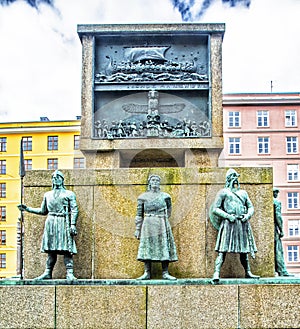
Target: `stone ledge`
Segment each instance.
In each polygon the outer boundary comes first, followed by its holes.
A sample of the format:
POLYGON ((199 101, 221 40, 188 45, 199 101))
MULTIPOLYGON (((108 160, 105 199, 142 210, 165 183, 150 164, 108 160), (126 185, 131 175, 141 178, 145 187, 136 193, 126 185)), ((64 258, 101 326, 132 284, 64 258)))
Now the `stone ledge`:
MULTIPOLYGON (((63 285, 84 286, 112 286, 116 285, 127 286, 188 286, 198 285, 196 286, 205 285, 212 285, 211 278, 182 279, 172 280, 148 280, 126 279, 80 279, 72 281, 68 281, 64 279, 40 280, 26 279, 24 280, 14 279, 4 279, 0 280, 0 286, 41 286, 39 285, 48 286, 59 286, 63 285)), ((234 286, 245 285, 300 285, 300 278, 286 277, 272 277, 268 278, 253 279, 241 278, 220 278, 220 282, 214 286, 230 285, 234 286)))

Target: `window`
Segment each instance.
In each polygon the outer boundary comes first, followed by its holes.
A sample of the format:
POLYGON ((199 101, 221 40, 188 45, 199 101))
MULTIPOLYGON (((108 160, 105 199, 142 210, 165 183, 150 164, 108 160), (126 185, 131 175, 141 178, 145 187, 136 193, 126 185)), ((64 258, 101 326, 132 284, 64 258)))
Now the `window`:
POLYGON ((228 115, 228 126, 231 127, 240 127, 240 112, 229 112, 228 115))
POLYGON ((22 137, 22 142, 24 152, 25 151, 32 151, 32 138, 31 136, 29 137, 22 137))
POLYGON ((5 137, 0 137, 0 152, 6 152, 7 140, 7 138, 5 137))
POLYGON ((0 160, 0 174, 6 174, 6 160, 0 160))
POLYGON ((25 171, 29 171, 32 170, 32 159, 25 159, 24 162, 25 167, 25 171))
POLYGON ((258 137, 258 153, 261 154, 269 154, 270 152, 270 138, 268 137, 258 137))
POLYGON ((288 220, 288 234, 290 237, 299 236, 299 232, 300 222, 299 220, 288 220))
POLYGON ((80 146, 80 135, 74 135, 74 150, 78 150, 80 146))
POLYGON ((0 206, 0 221, 6 221, 6 206, 0 206))
POLYGON ((298 138, 296 137, 286 137, 286 143, 287 153, 298 153, 298 138))
POLYGON ((58 169, 58 159, 56 158, 52 159, 47 159, 47 169, 50 170, 54 170, 58 169))
POLYGON ((240 138, 230 137, 229 140, 229 154, 240 154, 240 138))
POLYGON ((0 268, 6 268, 6 254, 4 253, 0 253, 0 268))
POLYGON ((288 181, 298 181, 299 179, 299 165, 297 164, 288 164, 287 167, 287 177, 288 181))
POLYGON ((268 127, 269 125, 269 111, 257 111, 257 126, 260 127, 268 127))
POLYGON ((6 230, 0 230, 0 245, 6 245, 6 230))
POLYGON ((294 110, 286 110, 285 113, 285 126, 288 127, 295 127, 297 124, 297 120, 296 111, 294 110))
POLYGON ((0 198, 6 198, 6 183, 0 183, 0 198))
POLYGON ((299 199, 299 193, 297 192, 288 192, 287 195, 287 203, 288 209, 298 209, 299 199))
POLYGON ((58 136, 48 136, 48 150, 58 150, 58 136))
POLYGON ((297 262, 299 259, 299 246, 293 245, 292 246, 288 246, 287 248, 288 254, 288 262, 297 262))
POLYGON ((79 168, 84 168, 85 166, 85 159, 83 158, 74 158, 74 168, 78 169, 79 168))

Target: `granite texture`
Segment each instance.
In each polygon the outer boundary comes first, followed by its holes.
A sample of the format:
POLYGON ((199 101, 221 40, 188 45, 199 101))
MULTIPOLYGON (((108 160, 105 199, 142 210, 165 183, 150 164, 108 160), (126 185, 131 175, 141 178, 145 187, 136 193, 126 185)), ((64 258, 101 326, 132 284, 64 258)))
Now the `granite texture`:
POLYGON ((94 51, 94 44, 95 40, 93 36, 84 36, 81 38, 82 46, 82 76, 81 105, 82 109, 81 122, 81 139, 84 140, 87 138, 90 138, 90 129, 92 120, 92 116, 93 110, 92 112, 93 100, 93 73, 94 51))
MULTIPOLYGON (((134 237, 135 225, 134 221, 138 196, 145 191, 147 178, 150 173, 160 174, 162 180, 161 189, 171 195, 173 203, 172 215, 170 220, 178 253, 179 261, 170 265, 170 272, 180 278, 203 278, 212 276, 216 254, 214 250, 217 232, 212 226, 208 218, 208 209, 218 190, 224 186, 226 168, 193 169, 189 168, 159 168, 143 169, 64 170, 66 187, 76 192, 79 209, 77 245, 78 253, 74 258, 74 273, 80 279, 133 279, 143 274, 143 264, 136 259, 139 242, 134 237)), ((241 185, 248 193, 254 205, 255 213, 251 222, 258 250, 256 257, 251 263, 253 273, 266 277, 274 275, 273 218, 272 170, 265 168, 239 168, 241 185)), ((45 218, 46 217, 25 213, 25 279, 33 278, 41 274, 45 267, 46 255, 39 252, 45 218)), ((27 174, 24 180, 25 203, 31 206, 39 207, 43 194, 51 188, 49 183, 51 172, 35 171, 27 174)), ((222 269, 221 278, 244 277, 244 272, 240 264, 238 256, 229 254, 222 269)), ((65 278, 65 269, 61 257, 54 271, 54 278, 65 278)), ((155 279, 161 277, 161 268, 159 263, 153 269, 155 279)))
POLYGON ((211 37, 211 47, 210 51, 211 59, 211 81, 212 95, 211 99, 212 105, 212 136, 223 136, 223 112, 222 101, 223 97, 222 92, 222 42, 223 38, 222 34, 213 34, 211 37))
POLYGON ((56 329, 74 328, 115 329, 144 329, 146 324, 146 287, 110 286, 103 287, 83 286, 59 286, 57 289, 56 312, 56 329))
POLYGON ((300 278, 263 278, 259 280, 233 279, 221 279, 219 285, 211 285, 210 279, 180 279, 175 281, 159 280, 140 281, 136 280, 79 280, 71 283, 64 280, 54 280, 39 282, 31 280, 0 280, 0 329, 45 328, 61 329, 70 328, 118 328, 131 329, 145 328, 149 329, 164 328, 180 329, 223 328, 276 329, 299 328, 300 318, 299 314, 300 300, 300 278))
POLYGON ((267 285, 257 286, 240 286, 240 322, 241 328, 299 328, 300 324, 300 316, 299 312, 300 304, 300 285, 267 285))
POLYGON ((0 286, 0 328, 3 329, 28 329, 28 328, 32 329, 55 328, 55 286, 28 286, 24 287, 20 286, 0 286))
POLYGON ((178 287, 170 286, 160 287, 152 286, 148 288, 148 303, 147 328, 152 329, 161 328, 168 329, 187 328, 191 329, 208 328, 236 328, 238 321, 238 286, 184 286, 178 287))

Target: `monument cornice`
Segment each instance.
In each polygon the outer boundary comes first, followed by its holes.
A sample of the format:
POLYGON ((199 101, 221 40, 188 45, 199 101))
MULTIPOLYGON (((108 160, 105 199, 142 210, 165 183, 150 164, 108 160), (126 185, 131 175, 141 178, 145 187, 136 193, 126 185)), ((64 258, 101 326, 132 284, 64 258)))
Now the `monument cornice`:
POLYGON ((167 33, 178 33, 180 34, 188 32, 196 32, 202 34, 224 34, 225 30, 225 23, 170 23, 168 24, 81 24, 77 25, 77 31, 80 37, 83 35, 87 35, 89 34, 94 35, 98 33, 105 33, 109 34, 114 33, 120 33, 120 31, 132 32, 134 33, 138 32, 143 33, 167 33))

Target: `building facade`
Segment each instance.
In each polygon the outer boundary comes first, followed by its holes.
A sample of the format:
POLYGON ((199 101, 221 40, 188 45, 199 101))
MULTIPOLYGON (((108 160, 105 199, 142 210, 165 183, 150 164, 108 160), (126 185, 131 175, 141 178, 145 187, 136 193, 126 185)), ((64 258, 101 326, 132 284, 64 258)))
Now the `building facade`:
POLYGON ((45 118, 41 118, 40 122, 0 123, 0 278, 14 277, 17 273, 17 237, 18 225, 20 214, 17 206, 21 201, 21 182, 19 174, 20 152, 21 140, 23 145, 24 155, 25 173, 29 170, 45 170, 85 168, 85 160, 79 148, 80 134, 80 120, 60 121, 50 121, 45 118))
POLYGON ((300 208, 299 204, 300 188, 300 160, 299 155, 300 121, 300 93, 269 93, 267 94, 224 94, 223 99, 224 148, 219 159, 219 165, 229 167, 273 167, 273 184, 280 189, 278 199, 282 204, 282 214, 284 225, 284 233, 283 242, 285 261, 289 272, 300 276, 300 261, 299 257, 300 241, 300 208))

